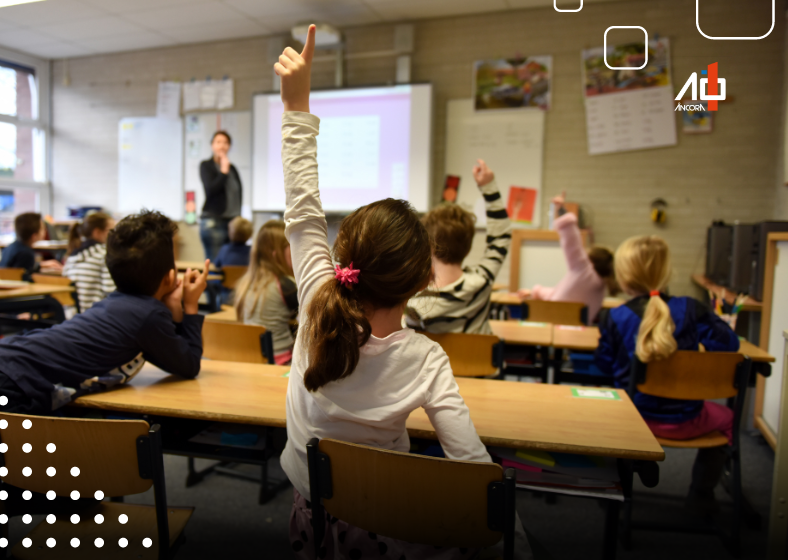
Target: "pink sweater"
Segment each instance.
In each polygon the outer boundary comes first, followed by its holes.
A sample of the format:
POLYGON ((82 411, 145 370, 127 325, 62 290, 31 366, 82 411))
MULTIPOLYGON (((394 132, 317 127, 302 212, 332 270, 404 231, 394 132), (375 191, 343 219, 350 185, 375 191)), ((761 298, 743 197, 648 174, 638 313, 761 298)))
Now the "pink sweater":
POLYGON ((537 285, 533 287, 531 297, 537 300, 582 302, 588 306, 588 317, 590 322, 594 321, 601 307, 605 292, 605 284, 596 272, 584 248, 576 216, 571 213, 567 213, 555 220, 554 225, 559 234, 560 241, 567 263, 568 272, 554 288, 550 288, 537 285))

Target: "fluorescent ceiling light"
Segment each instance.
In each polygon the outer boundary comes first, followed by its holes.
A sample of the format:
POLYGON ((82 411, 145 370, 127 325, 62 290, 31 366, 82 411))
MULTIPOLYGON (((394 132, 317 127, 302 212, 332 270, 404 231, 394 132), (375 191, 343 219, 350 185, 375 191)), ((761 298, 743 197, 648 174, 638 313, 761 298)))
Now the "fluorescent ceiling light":
POLYGON ((0 0, 0 8, 29 3, 39 2, 44 0, 0 0))

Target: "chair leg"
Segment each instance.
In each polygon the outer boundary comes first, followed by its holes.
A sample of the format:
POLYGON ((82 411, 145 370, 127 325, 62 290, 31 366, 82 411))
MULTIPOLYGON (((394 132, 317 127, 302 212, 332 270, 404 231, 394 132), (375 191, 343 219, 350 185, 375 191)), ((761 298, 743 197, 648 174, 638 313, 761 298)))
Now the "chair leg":
POLYGON ((606 510, 604 534, 603 554, 602 556, 603 560, 612 560, 616 558, 617 552, 618 528, 620 508, 620 502, 613 500, 606 500, 607 504, 606 510))
POLYGON ((628 551, 632 549, 631 540, 631 522, 632 516, 633 502, 632 498, 625 501, 623 508, 623 513, 620 530, 620 540, 623 548, 628 551))
POLYGON ((741 556, 740 544, 742 501, 741 472, 741 467, 740 454, 738 449, 734 449, 731 456, 732 476, 733 518, 730 537, 731 543, 732 555, 737 558, 741 556))

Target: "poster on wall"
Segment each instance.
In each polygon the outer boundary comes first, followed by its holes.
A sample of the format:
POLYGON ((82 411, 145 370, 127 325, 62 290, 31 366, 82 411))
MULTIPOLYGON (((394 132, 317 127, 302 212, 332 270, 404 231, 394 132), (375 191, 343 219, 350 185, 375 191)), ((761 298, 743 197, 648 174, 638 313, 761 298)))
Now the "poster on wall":
MULTIPOLYGON (((713 129, 713 112, 709 111, 706 102, 700 102, 692 101, 688 103, 702 106, 704 110, 682 111, 682 132, 685 134, 698 134, 711 133, 713 129)), ((686 103, 682 99, 682 104, 686 103)))
POLYGON ((648 42, 648 58, 646 62, 646 45, 642 43, 608 46, 606 54, 603 47, 582 50, 582 81, 584 91, 589 154, 594 155, 675 145, 677 141, 672 87, 670 75, 669 39, 662 38, 648 42), (605 58, 609 65, 620 69, 610 69, 605 63, 605 58))
POLYGON ((474 91, 475 107, 476 111, 496 109, 535 108, 546 110, 550 109, 552 56, 531 56, 511 59, 504 59, 477 61, 474 65, 474 91))

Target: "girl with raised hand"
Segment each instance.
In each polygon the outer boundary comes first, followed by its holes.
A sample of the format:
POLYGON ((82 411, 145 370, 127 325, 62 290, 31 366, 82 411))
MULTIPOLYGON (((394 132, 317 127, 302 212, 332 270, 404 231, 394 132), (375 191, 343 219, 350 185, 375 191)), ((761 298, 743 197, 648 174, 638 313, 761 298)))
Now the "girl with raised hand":
MULTIPOLYGON (((294 504, 290 522, 291 543, 299 558, 313 558, 311 512, 306 503, 310 491, 306 447, 310 438, 331 438, 407 452, 410 446, 405 422, 412 411, 423 406, 435 428, 447 458, 489 462, 491 458, 478 437, 444 351, 437 344, 400 324, 408 298, 427 286, 432 276, 431 247, 427 232, 408 202, 387 199, 361 207, 343 220, 331 253, 327 240, 327 227, 318 189, 317 142, 320 120, 309 112, 310 75, 316 29, 312 25, 302 54, 288 47, 274 67, 281 80, 281 93, 285 111, 282 126, 282 157, 286 190, 285 233, 289 240, 300 305, 299 318, 301 330, 295 344, 287 396, 287 443, 280 462, 294 486, 294 504)), ((377 535, 373 541, 368 533, 339 520, 331 523, 326 522, 325 558, 381 557, 378 546, 385 542, 388 558, 469 558, 474 551, 438 550, 431 546, 414 545, 377 535)))

